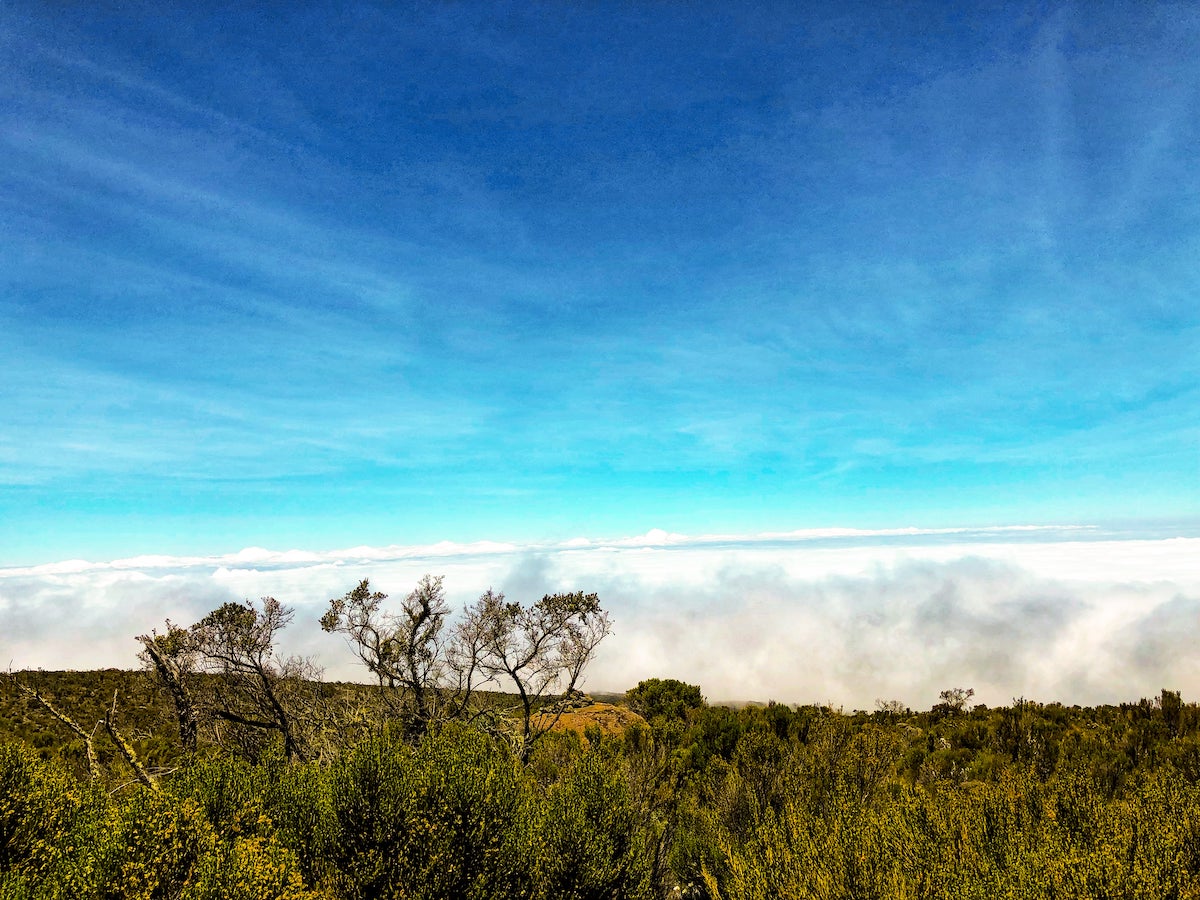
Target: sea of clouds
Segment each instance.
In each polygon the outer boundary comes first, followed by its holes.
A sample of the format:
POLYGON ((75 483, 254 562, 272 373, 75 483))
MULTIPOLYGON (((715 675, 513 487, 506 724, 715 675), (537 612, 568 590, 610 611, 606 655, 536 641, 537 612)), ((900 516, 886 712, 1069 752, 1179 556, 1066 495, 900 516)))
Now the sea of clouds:
POLYGON ((223 602, 273 595, 297 610, 283 649, 314 656, 330 679, 363 679, 366 675, 339 637, 322 634, 317 621, 331 597, 342 595, 363 579, 399 600, 425 574, 443 575, 450 604, 459 609, 490 586, 523 603, 558 590, 596 591, 613 619, 613 630, 588 672, 586 688, 623 691, 645 677, 674 677, 700 684, 708 699, 819 702, 868 709, 880 698, 927 709, 947 686, 974 687, 978 701, 1001 705, 1016 697, 1071 703, 1114 702, 1155 695, 1163 687, 1182 690, 1186 699, 1200 699, 1200 537, 1128 537, 1087 527, 1018 526, 982 529, 819 530, 771 534, 686 536, 656 530, 637 537, 538 544, 480 543, 352 548, 328 552, 249 550, 218 557, 140 557, 104 562, 76 560, 0 570, 0 663, 13 668, 79 669, 137 666, 135 636, 171 620, 186 626, 223 602))

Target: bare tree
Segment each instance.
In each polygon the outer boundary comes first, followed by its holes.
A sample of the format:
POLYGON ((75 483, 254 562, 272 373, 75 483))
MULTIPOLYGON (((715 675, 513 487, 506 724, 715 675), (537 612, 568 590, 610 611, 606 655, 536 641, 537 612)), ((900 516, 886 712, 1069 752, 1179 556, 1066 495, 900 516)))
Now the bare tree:
POLYGON ((601 609, 597 594, 574 593, 547 595, 529 607, 505 601, 504 595, 487 590, 476 603, 467 608, 458 629, 459 663, 468 662, 486 683, 511 684, 520 698, 521 731, 519 737, 519 753, 526 762, 535 742, 558 721, 563 708, 542 712, 543 701, 552 695, 573 693, 584 669, 599 644, 610 631, 610 616, 601 609))
POLYGON ((344 634, 351 647, 378 681, 381 700, 386 707, 396 700, 407 731, 412 738, 424 734, 439 714, 445 694, 442 683, 446 669, 447 655, 442 636, 449 610, 444 597, 442 578, 425 575, 405 598, 398 614, 388 612, 381 606, 388 596, 381 592, 371 592, 368 579, 341 598, 331 599, 329 608, 320 620, 325 632, 344 634))

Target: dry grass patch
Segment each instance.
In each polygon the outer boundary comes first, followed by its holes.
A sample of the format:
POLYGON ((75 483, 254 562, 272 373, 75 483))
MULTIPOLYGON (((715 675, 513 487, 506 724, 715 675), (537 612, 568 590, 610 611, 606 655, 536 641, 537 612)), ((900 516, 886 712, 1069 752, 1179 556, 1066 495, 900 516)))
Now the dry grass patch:
MULTIPOLYGON (((557 722, 550 729, 554 731, 576 731, 582 736, 587 728, 595 725, 606 735, 621 735, 634 724, 646 725, 645 721, 640 715, 627 708, 607 703, 595 702, 590 704, 563 712, 557 722)), ((544 721, 547 725, 552 717, 548 714, 538 720, 537 727, 541 728, 544 721)))

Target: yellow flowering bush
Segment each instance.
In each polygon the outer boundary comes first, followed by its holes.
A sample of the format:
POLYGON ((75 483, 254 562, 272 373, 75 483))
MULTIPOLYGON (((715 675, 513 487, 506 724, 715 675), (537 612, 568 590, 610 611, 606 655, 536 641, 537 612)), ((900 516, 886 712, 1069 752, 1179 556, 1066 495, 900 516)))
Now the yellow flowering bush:
POLYGON ((308 890, 301 875, 295 855, 272 837, 255 836, 246 838, 239 837, 216 848, 200 860, 193 875, 180 895, 180 900, 320 900, 331 895, 308 890))
POLYGON ((18 882, 28 879, 34 882, 45 880, 73 849, 73 831, 87 803, 95 799, 95 792, 89 784, 79 782, 56 766, 43 762, 29 749, 12 745, 0 745, 0 877, 6 877, 7 890, 16 891, 18 882))
POLYGON ((462 900, 526 897, 530 894, 529 837, 531 782, 510 749, 468 728, 449 726, 425 738, 416 748, 382 739, 368 742, 345 756, 333 768, 331 798, 338 829, 332 847, 333 881, 340 895, 355 900, 394 898, 462 900))

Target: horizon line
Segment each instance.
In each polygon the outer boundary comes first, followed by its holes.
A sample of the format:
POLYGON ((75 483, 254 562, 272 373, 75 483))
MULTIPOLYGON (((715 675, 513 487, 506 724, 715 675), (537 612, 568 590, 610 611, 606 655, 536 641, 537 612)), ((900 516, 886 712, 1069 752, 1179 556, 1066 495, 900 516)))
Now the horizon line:
POLYGON ((447 539, 431 543, 371 545, 360 545, 324 550, 306 550, 295 547, 281 551, 253 545, 232 552, 203 555, 141 554, 107 560, 72 558, 31 565, 0 566, 0 577, 83 574, 90 571, 205 567, 241 569, 258 565, 314 565, 432 558, 445 559, 484 556, 496 556, 524 552, 567 552, 587 550, 680 549, 726 545, 805 544, 826 541, 849 542, 857 540, 959 536, 1000 537, 1016 535, 1061 533, 1071 536, 1100 533, 1100 526, 1093 524, 1010 524, 929 528, 916 526, 870 529, 833 526, 779 531, 685 534, 654 527, 639 535, 604 538, 573 537, 568 539, 537 541, 454 541, 447 539))

